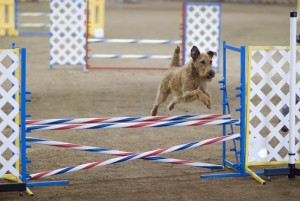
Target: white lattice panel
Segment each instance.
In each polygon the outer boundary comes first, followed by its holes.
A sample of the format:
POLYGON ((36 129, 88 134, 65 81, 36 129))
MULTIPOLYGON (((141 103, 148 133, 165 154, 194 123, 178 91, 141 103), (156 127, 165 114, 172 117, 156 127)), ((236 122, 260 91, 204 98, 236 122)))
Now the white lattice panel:
POLYGON ((19 93, 19 80, 13 74, 18 70, 19 64, 19 58, 16 52, 12 50, 0 50, 0 101, 0 138, 0 178, 5 174, 9 173, 15 176, 19 176, 18 170, 14 167, 15 163, 19 160, 19 149, 14 143, 18 140, 19 134, 19 125, 14 121, 19 118, 19 103, 16 101, 14 96, 19 93))
POLYGON ((80 65, 85 66, 86 46, 86 0, 51 0, 50 5, 50 30, 51 34, 50 39, 50 66, 57 65, 80 65))
MULTIPOLYGON (((270 164, 274 162, 279 162, 288 161, 289 139, 288 131, 287 133, 280 130, 285 126, 289 127, 288 121, 289 115, 285 115, 281 112, 284 105, 289 105, 289 57, 290 59, 289 49, 282 47, 253 47, 252 51, 249 48, 250 60, 250 65, 251 71, 248 79, 250 84, 250 91, 248 103, 250 111, 248 120, 247 121, 249 125, 248 142, 248 162, 253 164, 257 163, 270 164)), ((296 131, 296 150, 299 150, 300 111, 300 102, 296 104, 296 131)), ((296 92, 300 97, 300 81, 299 76, 300 72, 300 68, 297 68, 297 83, 296 92)), ((300 51, 298 49, 297 66, 300 65, 299 55, 300 51)), ((297 161, 299 158, 299 153, 297 153, 297 161)))
POLYGON ((184 27, 184 63, 190 60, 190 51, 193 45, 198 47, 200 51, 209 51, 209 50, 217 52, 219 56, 215 57, 214 56, 213 65, 215 68, 219 69, 219 60, 220 38, 221 8, 221 4, 217 3, 208 3, 186 2, 185 6, 184 27))

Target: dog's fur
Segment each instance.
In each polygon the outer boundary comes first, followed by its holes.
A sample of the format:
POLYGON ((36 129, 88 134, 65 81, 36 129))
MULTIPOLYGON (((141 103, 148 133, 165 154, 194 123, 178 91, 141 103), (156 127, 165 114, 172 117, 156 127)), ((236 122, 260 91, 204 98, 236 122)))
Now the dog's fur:
POLYGON ((201 53, 196 46, 193 46, 191 50, 191 55, 192 59, 187 63, 181 67, 180 60, 180 48, 178 45, 174 53, 171 63, 170 68, 166 73, 163 78, 160 84, 155 101, 153 107, 151 111, 151 115, 154 116, 157 114, 159 105, 163 103, 167 98, 170 93, 172 93, 175 95, 171 101, 168 107, 169 110, 172 110, 177 103, 184 102, 190 102, 196 100, 196 99, 200 101, 210 109, 211 107, 211 97, 207 90, 207 83, 215 76, 215 72, 212 67, 212 57, 217 54, 211 50, 206 53, 201 53))

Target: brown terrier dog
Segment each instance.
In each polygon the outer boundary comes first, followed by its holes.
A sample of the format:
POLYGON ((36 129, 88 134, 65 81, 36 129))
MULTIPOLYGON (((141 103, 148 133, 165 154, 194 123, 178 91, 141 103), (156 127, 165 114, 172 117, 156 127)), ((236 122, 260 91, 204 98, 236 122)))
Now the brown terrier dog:
POLYGON ((157 113, 159 105, 163 103, 167 98, 170 93, 172 93, 175 95, 171 101, 168 107, 169 110, 172 110, 177 103, 184 102, 190 102, 196 100, 196 99, 200 101, 210 109, 211 107, 211 98, 210 94, 206 90, 208 81, 209 83, 215 75, 215 72, 212 68, 212 57, 217 54, 211 50, 206 53, 201 53, 196 46, 193 46, 191 50, 191 55, 192 59, 187 63, 181 67, 179 58, 180 48, 177 46, 174 53, 170 68, 165 75, 162 80, 159 87, 155 101, 150 115, 155 116, 157 113))

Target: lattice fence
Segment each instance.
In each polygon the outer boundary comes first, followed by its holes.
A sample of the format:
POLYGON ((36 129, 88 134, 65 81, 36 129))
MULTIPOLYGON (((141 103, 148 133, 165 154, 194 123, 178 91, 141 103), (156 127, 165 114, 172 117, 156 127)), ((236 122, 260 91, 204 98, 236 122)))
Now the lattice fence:
POLYGON ((18 166, 14 167, 19 160, 20 156, 18 144, 17 142, 19 137, 19 80, 16 78, 19 74, 19 60, 18 49, 14 50, 0 50, 0 103, 0 141, 0 179, 5 174, 11 174, 18 177, 19 175, 18 166))
POLYGON ((57 65, 82 65, 85 69, 86 45, 86 0, 82 0, 78 1, 74 0, 52 0, 50 3, 50 30, 51 34, 50 39, 50 66, 57 65))
POLYGON ((209 51, 209 50, 217 52, 218 56, 213 59, 213 65, 218 71, 219 67, 219 58, 220 40, 221 28, 220 30, 221 22, 221 4, 217 3, 206 3, 188 2, 185 4, 184 29, 184 63, 190 59, 190 51, 193 45, 198 47, 200 51, 209 51))
MULTIPOLYGON (((248 161, 249 165, 262 164, 270 164, 278 162, 288 161, 288 156, 289 144, 288 146, 289 137, 288 132, 283 132, 281 129, 285 126, 289 127, 288 120, 289 116, 288 114, 284 114, 282 108, 289 104, 289 57, 290 59, 289 50, 287 47, 250 47, 248 51, 249 55, 249 66, 251 69, 248 73, 248 81, 249 85, 248 102, 249 107, 248 109, 249 115, 247 120, 248 124, 248 161)), ((299 151, 300 111, 300 102, 296 104, 296 129, 299 133, 296 133, 296 150, 299 151)), ((299 97, 300 95, 300 68, 297 68, 297 81, 296 92, 299 97)), ((299 57, 300 51, 298 47, 297 66, 300 66, 300 61, 299 57)), ((297 161, 299 158, 299 153, 297 153, 297 161)))

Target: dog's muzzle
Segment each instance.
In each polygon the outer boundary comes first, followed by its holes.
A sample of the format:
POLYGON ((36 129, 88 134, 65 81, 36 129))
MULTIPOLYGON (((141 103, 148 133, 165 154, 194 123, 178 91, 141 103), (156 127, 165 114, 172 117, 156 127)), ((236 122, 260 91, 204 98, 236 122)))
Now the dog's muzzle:
POLYGON ((206 78, 210 79, 214 77, 215 77, 215 71, 213 70, 211 70, 207 72, 206 78))

